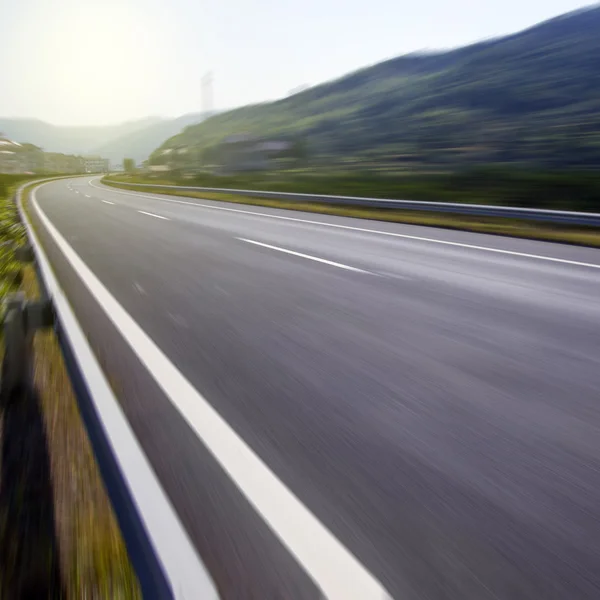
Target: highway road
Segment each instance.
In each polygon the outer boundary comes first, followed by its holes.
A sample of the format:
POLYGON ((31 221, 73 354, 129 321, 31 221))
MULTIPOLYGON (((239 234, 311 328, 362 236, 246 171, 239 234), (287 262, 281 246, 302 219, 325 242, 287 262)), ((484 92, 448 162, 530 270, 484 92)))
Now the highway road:
POLYGON ((31 211, 55 270, 141 444, 224 599, 313 599, 324 586, 339 598, 383 598, 383 589, 396 600, 598 599, 600 591, 600 251, 564 245, 119 190, 89 179, 57 180, 37 190, 38 207, 82 261, 198 393, 181 400, 161 368, 152 374, 80 279, 35 210, 31 211), (262 480, 228 445, 231 436, 237 435, 269 471, 262 480), (211 413, 194 411, 206 402, 232 430, 224 431, 211 413), (357 568, 342 570, 349 555, 357 568))

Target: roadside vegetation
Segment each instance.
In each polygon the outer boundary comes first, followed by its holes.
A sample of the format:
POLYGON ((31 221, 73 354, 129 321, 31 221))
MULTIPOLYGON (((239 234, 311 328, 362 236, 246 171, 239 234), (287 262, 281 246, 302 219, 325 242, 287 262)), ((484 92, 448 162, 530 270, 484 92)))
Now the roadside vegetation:
MULTIPOLYGON (((36 333, 34 340, 34 391, 17 398, 3 398, 0 407, 0 441, 2 448, 0 467, 0 598, 130 599, 142 597, 94 457, 54 332, 48 330, 36 333)), ((16 185, 33 177, 0 176, 0 242, 25 242, 25 235, 12 196, 16 185)), ((37 298, 39 291, 35 269, 29 265, 22 269, 22 278, 14 279, 21 266, 14 261, 12 249, 4 244, 0 249, 0 286, 2 298, 19 288, 30 298, 37 298)))
POLYGON ((32 176, 7 175, 1 174, 0 179, 0 298, 4 299, 7 294, 18 289, 19 281, 18 274, 21 266, 14 258, 14 253, 11 246, 12 243, 21 243, 25 235, 24 229, 19 221, 16 207, 12 201, 11 196, 14 187, 24 181, 30 180, 32 176))
MULTIPOLYGON (((600 177, 592 173, 580 179, 571 175, 535 173, 504 173, 494 170, 464 174, 417 175, 404 178, 385 178, 359 174, 349 175, 318 175, 302 174, 283 177, 281 173, 227 177, 200 175, 192 178, 174 175, 157 177, 139 174, 112 175, 103 179, 105 184, 132 190, 122 183, 178 185, 292 192, 460 202, 575 210, 593 210, 600 205, 600 177)), ((477 232, 600 247, 600 232, 597 228, 540 223, 514 219, 490 217, 477 217, 408 210, 351 207, 299 202, 282 199, 273 200, 249 197, 236 192, 229 193, 197 192, 173 189, 159 191, 164 194, 241 203, 246 204, 376 220, 465 230, 477 232)), ((135 191, 157 192, 157 189, 135 187, 135 191)))
POLYGON ((448 172, 399 174, 389 169, 384 171, 333 168, 276 170, 221 176, 207 173, 189 174, 183 169, 157 174, 131 173, 110 178, 131 182, 273 191, 430 201, 485 204, 545 209, 600 212, 600 174, 595 171, 538 171, 515 168, 503 168, 490 166, 469 170, 448 172))

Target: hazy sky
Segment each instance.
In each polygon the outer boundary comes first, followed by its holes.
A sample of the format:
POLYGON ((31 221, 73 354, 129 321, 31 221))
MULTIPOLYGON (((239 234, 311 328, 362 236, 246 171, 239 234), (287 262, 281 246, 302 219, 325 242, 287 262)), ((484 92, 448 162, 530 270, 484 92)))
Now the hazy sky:
POLYGON ((210 69, 214 74, 215 107, 224 108, 285 96, 292 89, 303 84, 315 84, 378 61, 415 50, 453 47, 519 30, 543 20, 588 4, 573 0, 325 0, 0 0, 0 116, 36 117, 57 124, 104 124, 151 115, 175 116, 201 110, 201 76, 210 69))

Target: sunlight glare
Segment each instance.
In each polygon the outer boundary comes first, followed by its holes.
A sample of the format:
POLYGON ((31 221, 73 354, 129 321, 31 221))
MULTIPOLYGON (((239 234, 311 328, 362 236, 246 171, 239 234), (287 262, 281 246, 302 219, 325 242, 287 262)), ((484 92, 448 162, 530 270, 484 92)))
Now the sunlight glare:
POLYGON ((44 46, 53 49, 43 57, 46 75, 52 79, 58 100, 76 107, 85 107, 85 112, 93 114, 100 120, 106 115, 110 115, 116 109, 132 108, 141 103, 154 87, 153 74, 161 60, 159 27, 145 14, 134 14, 121 6, 118 10, 108 9, 106 4, 94 5, 85 3, 78 5, 75 10, 55 15, 43 30, 44 46))

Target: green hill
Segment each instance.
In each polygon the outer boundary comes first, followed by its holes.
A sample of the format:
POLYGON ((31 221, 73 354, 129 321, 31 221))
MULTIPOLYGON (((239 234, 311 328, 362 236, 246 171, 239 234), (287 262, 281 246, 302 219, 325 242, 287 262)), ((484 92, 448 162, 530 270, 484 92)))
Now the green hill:
POLYGON ((218 115, 167 140, 152 156, 152 162, 161 162, 164 149, 184 146, 196 148, 189 156, 198 156, 231 135, 244 133, 268 139, 289 138, 303 139, 312 157, 336 161, 373 159, 401 164, 429 166, 470 166, 482 164, 519 164, 549 167, 595 167, 600 161, 600 8, 592 8, 562 16, 517 34, 443 53, 404 56, 375 65, 276 102, 244 107, 218 115))

